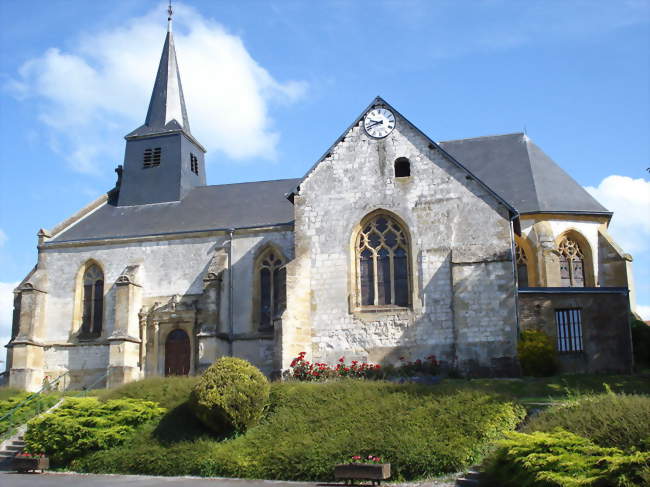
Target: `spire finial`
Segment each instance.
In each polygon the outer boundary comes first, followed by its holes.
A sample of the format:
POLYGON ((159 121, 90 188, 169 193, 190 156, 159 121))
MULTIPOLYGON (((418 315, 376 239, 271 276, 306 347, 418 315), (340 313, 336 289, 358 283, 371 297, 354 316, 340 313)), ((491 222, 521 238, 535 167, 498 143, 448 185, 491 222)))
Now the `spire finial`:
POLYGON ((169 5, 167 10, 168 14, 168 32, 171 32, 172 30, 172 21, 173 13, 172 2, 173 1, 169 0, 169 5))

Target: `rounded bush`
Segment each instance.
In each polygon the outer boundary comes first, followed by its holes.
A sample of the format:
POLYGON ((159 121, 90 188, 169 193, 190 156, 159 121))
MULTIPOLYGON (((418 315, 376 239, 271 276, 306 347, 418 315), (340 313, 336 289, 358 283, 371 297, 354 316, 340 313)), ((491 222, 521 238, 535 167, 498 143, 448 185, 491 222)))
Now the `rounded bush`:
POLYGON ((259 421, 263 413, 263 409, 269 398, 270 388, 267 378, 255 367, 245 360, 233 357, 225 357, 220 359, 207 369, 191 393, 190 402, 193 411, 199 420, 217 434, 227 434, 233 432, 242 432, 259 421))
POLYGON ((518 344, 518 356, 524 376, 550 376, 556 373, 557 367, 556 350, 549 336, 539 330, 523 330, 520 336, 520 340, 518 344))

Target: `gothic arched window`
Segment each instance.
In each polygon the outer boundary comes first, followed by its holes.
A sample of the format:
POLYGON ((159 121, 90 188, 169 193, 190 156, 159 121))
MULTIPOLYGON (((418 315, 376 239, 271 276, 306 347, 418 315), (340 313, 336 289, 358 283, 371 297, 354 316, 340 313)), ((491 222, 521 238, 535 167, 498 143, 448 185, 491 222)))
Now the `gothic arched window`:
POLYGON ((91 336, 99 336, 102 330, 103 312, 103 297, 104 279, 103 274, 98 265, 94 264, 87 268, 83 276, 83 310, 81 331, 82 335, 91 336))
POLYGON ((528 287, 528 259, 524 249, 520 246, 518 242, 515 242, 515 260, 519 287, 528 287))
POLYGON ((585 287, 584 259, 584 255, 578 243, 574 240, 565 237, 559 244, 558 249, 560 255, 559 259, 560 269, 560 281, 562 287, 585 287))
POLYGON ((284 311, 286 307, 286 275, 285 260, 281 254, 274 249, 269 249, 259 257, 257 268, 259 288, 259 307, 258 311, 259 327, 262 329, 267 329, 272 327, 274 319, 278 318, 284 311))
POLYGON ((358 265, 358 274, 357 278, 359 301, 360 306, 394 306, 405 307, 409 306, 410 287, 409 268, 409 247, 407 235, 404 230, 396 220, 384 214, 380 214, 370 219, 363 224, 356 243, 356 257, 358 265))

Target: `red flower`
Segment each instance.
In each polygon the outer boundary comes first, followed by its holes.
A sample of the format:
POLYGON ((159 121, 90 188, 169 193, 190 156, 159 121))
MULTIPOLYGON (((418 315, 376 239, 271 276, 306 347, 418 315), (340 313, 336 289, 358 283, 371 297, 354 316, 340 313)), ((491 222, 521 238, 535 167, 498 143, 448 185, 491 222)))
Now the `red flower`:
POLYGON ((344 357, 340 357, 338 361, 341 363, 344 363, 345 361, 344 357))
POLYGON ((399 357, 400 362, 401 361, 404 361, 405 359, 405 357, 401 356, 403 357, 399 357))
POLYGON ((380 369, 382 367, 378 364, 375 364, 374 368, 376 369, 380 369))

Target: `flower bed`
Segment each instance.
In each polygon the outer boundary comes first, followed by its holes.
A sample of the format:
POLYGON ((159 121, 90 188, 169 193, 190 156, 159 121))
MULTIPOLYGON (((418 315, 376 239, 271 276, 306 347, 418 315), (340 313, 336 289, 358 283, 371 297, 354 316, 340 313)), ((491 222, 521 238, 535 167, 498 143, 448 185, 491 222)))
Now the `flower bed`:
POLYGON ((333 366, 326 363, 312 362, 305 359, 306 352, 302 352, 291 362, 287 377, 303 381, 315 381, 336 378, 386 379, 393 377, 409 377, 419 375, 436 375, 439 368, 439 363, 434 355, 430 355, 424 360, 407 361, 404 357, 400 357, 398 365, 383 367, 381 365, 353 360, 348 365, 344 357, 339 358, 337 364, 333 366))
POLYGON ((16 471, 23 472, 40 470, 42 472, 49 468, 49 459, 44 453, 37 454, 23 453, 19 453, 12 459, 12 469, 16 471))

